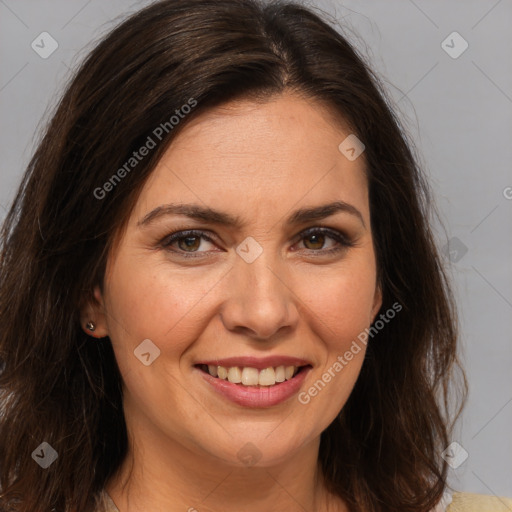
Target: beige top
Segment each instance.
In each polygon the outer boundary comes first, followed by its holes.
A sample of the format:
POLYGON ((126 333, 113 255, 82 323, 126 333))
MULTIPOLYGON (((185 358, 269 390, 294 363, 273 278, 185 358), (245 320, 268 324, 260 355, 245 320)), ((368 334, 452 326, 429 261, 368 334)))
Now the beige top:
MULTIPOLYGON (((462 492, 457 492, 453 493, 446 491, 441 501, 438 505, 432 512, 512 512, 512 499, 503 497, 492 496, 462 492)), ((100 498, 96 512, 120 512, 106 491, 104 491, 100 498)))

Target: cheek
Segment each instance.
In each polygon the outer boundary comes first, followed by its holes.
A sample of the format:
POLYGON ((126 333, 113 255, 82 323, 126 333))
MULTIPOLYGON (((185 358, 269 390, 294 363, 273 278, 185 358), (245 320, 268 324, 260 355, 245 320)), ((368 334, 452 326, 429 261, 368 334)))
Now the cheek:
POLYGON ((305 314, 310 315, 309 323, 318 330, 318 337, 323 340, 329 351, 344 351, 346 346, 371 324, 372 316, 372 310, 375 302, 376 282, 376 276, 375 269, 370 260, 367 264, 362 262, 342 268, 337 272, 330 271, 324 275, 315 274, 305 285, 301 293, 302 300, 307 306, 305 314))
POLYGON ((322 276, 317 275, 310 281, 309 292, 305 286, 302 291, 307 307, 301 314, 309 328, 313 329, 318 349, 319 365, 298 397, 302 413, 302 424, 305 430, 317 435, 334 420, 347 401, 359 376, 366 350, 366 345, 359 337, 371 323, 371 314, 375 296, 375 270, 371 259, 346 265, 337 272, 330 272, 322 276))
POLYGON ((131 403, 137 403, 137 408, 146 409, 149 415, 155 415, 155 411, 150 412, 151 407, 163 403, 173 403, 173 409, 177 411, 186 406, 187 400, 180 402, 184 392, 178 377, 178 368, 181 357, 204 328, 205 321, 204 298, 220 277, 201 273, 172 271, 163 263, 149 265, 140 259, 119 255, 105 285, 108 292, 106 299, 108 313, 108 327, 117 362, 131 403), (133 354, 144 341, 151 351, 155 349, 144 340, 150 340, 157 347, 159 360, 146 366, 133 354))
MULTIPOLYGON (((149 338, 163 350, 180 354, 187 349, 188 341, 198 336, 215 307, 215 294, 224 289, 223 279, 231 279, 224 268, 185 268, 180 270, 172 269, 164 262, 147 266, 147 259, 129 258, 121 255, 116 261, 107 284, 108 291, 107 306, 109 313, 109 331, 116 351, 128 350, 133 357, 133 350, 144 340, 149 338)), ((341 350, 351 337, 356 336, 370 324, 375 292, 375 270, 372 251, 365 250, 355 255, 335 268, 321 266, 307 272, 298 271, 290 284, 295 288, 294 293, 298 298, 296 305, 308 319, 309 327, 315 329, 319 338, 330 347, 341 350)))
POLYGON ((109 323, 109 329, 119 345, 130 346, 132 351, 142 340, 149 338, 163 349, 180 353, 186 348, 184 340, 192 339, 200 328, 205 319, 203 302, 205 298, 222 278, 223 272, 194 272, 199 269, 185 269, 181 271, 171 270, 164 262, 149 266, 144 262, 136 259, 118 258, 108 284, 109 293, 107 305, 112 322, 109 323))

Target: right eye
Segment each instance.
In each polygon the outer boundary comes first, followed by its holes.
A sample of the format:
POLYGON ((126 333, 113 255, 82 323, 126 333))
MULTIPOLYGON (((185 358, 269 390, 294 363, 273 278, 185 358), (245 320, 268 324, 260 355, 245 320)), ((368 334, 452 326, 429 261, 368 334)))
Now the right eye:
POLYGON ((202 231, 196 230, 189 230, 185 231, 178 231, 173 233, 166 237, 162 243, 162 247, 171 252, 174 252, 185 257, 196 257, 195 253, 209 252, 207 251, 199 251, 202 239, 207 241, 213 243, 212 239, 202 231), (178 250, 170 248, 177 243, 178 250))

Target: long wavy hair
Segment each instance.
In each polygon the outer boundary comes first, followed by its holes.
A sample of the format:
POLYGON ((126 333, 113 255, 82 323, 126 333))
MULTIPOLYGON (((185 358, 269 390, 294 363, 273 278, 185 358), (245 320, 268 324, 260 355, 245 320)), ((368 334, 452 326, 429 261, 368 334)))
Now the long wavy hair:
POLYGON ((126 457, 128 442, 122 402, 122 381, 109 338, 94 342, 81 329, 79 310, 85 299, 93 300, 94 285, 102 289, 106 263, 144 184, 165 150, 184 126, 202 113, 233 99, 250 98, 263 101, 290 90, 326 105, 334 117, 344 121, 364 144, 373 236, 384 311, 397 301, 404 307, 397 317, 370 339, 359 378, 345 406, 321 436, 319 459, 330 490, 344 499, 353 512, 427 511, 437 503, 446 487, 447 465, 441 456, 467 396, 467 381, 457 355, 457 321, 452 292, 430 226, 435 207, 417 156, 378 78, 338 29, 310 9, 293 3, 250 0, 165 0, 154 3, 127 18, 102 39, 77 70, 61 98, 29 164, 0 233, 0 509, 19 512, 50 511, 93 512, 98 494, 126 457), (114 183, 112 177, 159 127, 156 149, 114 183), (32 453, 44 441, 58 452, 58 460, 45 470, 35 463, 32 453), (169 119, 193 98, 197 105, 171 130, 169 119), (456 405, 450 390, 460 391, 456 405))

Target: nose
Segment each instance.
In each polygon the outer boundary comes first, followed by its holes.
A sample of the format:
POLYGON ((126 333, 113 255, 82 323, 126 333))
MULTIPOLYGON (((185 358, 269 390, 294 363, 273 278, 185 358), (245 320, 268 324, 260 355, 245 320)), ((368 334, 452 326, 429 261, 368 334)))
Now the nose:
POLYGON ((293 282, 289 273, 284 270, 284 265, 269 255, 269 251, 264 251, 254 262, 248 263, 239 257, 229 275, 228 291, 228 298, 221 309, 221 316, 223 324, 228 330, 240 333, 257 340, 272 340, 280 330, 284 332, 295 328, 298 322, 299 316, 297 305, 298 300, 293 290, 293 282))

